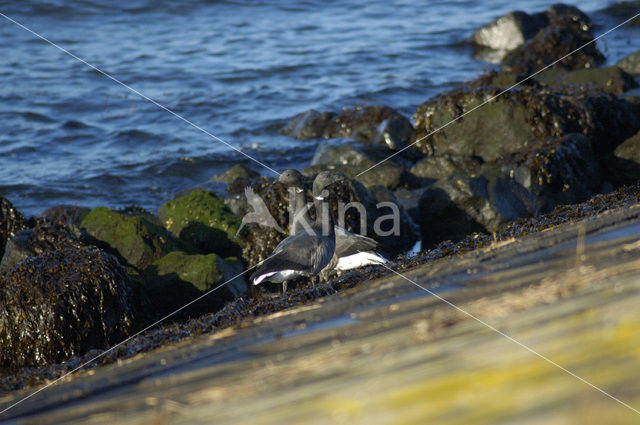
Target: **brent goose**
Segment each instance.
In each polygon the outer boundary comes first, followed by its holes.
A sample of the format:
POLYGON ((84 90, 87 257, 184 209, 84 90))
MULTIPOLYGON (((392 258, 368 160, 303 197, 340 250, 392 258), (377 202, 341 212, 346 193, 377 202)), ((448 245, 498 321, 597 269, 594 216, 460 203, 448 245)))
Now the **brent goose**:
MULTIPOLYGON (((381 264, 387 262, 385 258, 375 252, 378 243, 371 238, 350 232, 340 226, 335 226, 335 233, 336 245, 334 255, 328 265, 322 270, 321 275, 325 279, 329 274, 332 270, 344 271, 372 264, 381 264)), ((294 217, 291 232, 295 234, 304 229, 309 221, 308 208, 305 198, 303 175, 295 169, 287 169, 280 176, 278 181, 293 189, 295 198, 293 211, 294 217)), ((340 173, 324 172, 323 177, 318 176, 313 185, 317 182, 321 185, 325 185, 329 182, 344 181, 347 177, 340 173)))
POLYGON ((328 205, 325 201, 328 195, 332 181, 331 177, 320 173, 313 184, 313 193, 317 214, 316 220, 311 223, 308 231, 300 231, 289 236, 278 244, 271 255, 257 268, 250 278, 255 286, 264 281, 283 282, 283 294, 286 290, 286 282, 297 277, 313 277, 319 274, 329 263, 334 255, 335 247, 335 234, 333 220, 329 211, 328 205))

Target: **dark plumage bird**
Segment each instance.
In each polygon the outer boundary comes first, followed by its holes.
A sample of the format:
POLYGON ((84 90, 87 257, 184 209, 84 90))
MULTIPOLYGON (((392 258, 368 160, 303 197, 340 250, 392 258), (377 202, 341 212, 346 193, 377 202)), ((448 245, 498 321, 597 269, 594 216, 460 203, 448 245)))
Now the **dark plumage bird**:
POLYGON ((299 231, 287 237, 278 244, 269 258, 264 261, 251 276, 250 280, 256 285, 264 281, 283 282, 283 292, 286 291, 286 281, 300 277, 313 277, 319 274, 329 263, 334 255, 335 247, 335 234, 333 220, 329 211, 328 204, 324 202, 330 193, 326 189, 331 190, 331 185, 334 181, 332 177, 321 172, 314 181, 313 190, 314 201, 318 217, 309 225, 309 231, 299 231))
MULTIPOLYGON (((321 273, 325 278, 332 270, 344 271, 372 264, 381 264, 387 262, 385 258, 375 252, 378 243, 371 238, 350 232, 340 226, 334 226, 336 245, 333 257, 321 273)), ((279 181, 292 189, 295 197, 294 206, 294 218, 291 231, 294 234, 305 229, 305 222, 309 222, 308 206, 306 202, 304 191, 304 182, 302 174, 293 169, 287 169, 280 175, 279 181)), ((330 181, 334 182, 343 181, 346 177, 340 173, 324 172, 319 184, 325 184, 330 181)), ((318 182, 319 174, 314 183, 318 182)))

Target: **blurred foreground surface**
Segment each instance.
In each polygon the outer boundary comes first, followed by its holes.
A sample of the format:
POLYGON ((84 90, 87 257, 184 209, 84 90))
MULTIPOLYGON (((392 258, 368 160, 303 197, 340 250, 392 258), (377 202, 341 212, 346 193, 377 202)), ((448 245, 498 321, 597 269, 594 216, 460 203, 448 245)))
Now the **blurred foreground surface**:
MULTIPOLYGON (((392 274, 301 307, 248 321, 239 327, 84 373, 46 389, 0 416, 4 423, 121 423, 126 424, 229 423, 347 423, 530 424, 639 423, 638 414, 400 277, 392 274)), ((446 258, 404 272, 405 276, 631 406, 640 408, 640 314, 640 204, 509 241, 505 241, 453 258, 446 258)), ((31 390, 0 398, 0 409, 27 395, 31 390)))

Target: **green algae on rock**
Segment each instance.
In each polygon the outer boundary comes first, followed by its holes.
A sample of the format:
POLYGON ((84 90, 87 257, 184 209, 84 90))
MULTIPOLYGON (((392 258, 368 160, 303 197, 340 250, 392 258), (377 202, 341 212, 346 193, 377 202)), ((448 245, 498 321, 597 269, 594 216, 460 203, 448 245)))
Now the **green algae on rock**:
POLYGON ((224 256, 231 256, 240 254, 240 247, 236 240, 236 234, 240 226, 240 219, 225 205, 224 201, 213 192, 201 189, 195 189, 186 195, 167 202, 159 208, 158 215, 164 226, 180 238, 190 244, 202 253, 214 253, 224 256))
POLYGON ((132 307, 134 303, 125 272, 116 259, 94 247, 67 247, 57 251, 47 251, 38 257, 30 258, 0 274, 0 364, 5 367, 42 366, 84 353, 93 348, 103 348, 119 341, 131 334, 135 327, 136 313, 132 307))
POLYGON ((125 215, 105 207, 99 207, 92 210, 81 222, 81 226, 91 237, 96 239, 98 245, 106 245, 105 248, 118 255, 128 263, 138 269, 143 270, 156 260, 173 251, 179 251, 189 250, 187 245, 173 236, 165 229, 140 216, 125 215))
POLYGON ((190 255, 183 252, 172 252, 153 263, 143 274, 147 282, 146 287, 152 301, 152 305, 156 307, 157 313, 163 315, 183 306, 194 299, 219 285, 225 284, 204 299, 186 308, 185 313, 193 316, 218 310, 226 302, 246 295, 249 289, 243 277, 239 276, 242 272, 242 265, 237 259, 232 257, 224 259, 215 254, 201 255, 190 255))

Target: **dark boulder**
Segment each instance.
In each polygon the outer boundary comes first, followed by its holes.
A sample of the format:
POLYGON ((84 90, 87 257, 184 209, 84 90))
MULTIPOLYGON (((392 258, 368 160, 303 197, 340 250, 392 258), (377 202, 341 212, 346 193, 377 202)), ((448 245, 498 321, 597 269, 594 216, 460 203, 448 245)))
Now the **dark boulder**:
POLYGON ((493 62, 501 62, 509 52, 520 47, 533 38, 543 30, 551 26, 558 26, 560 21, 565 20, 571 23, 571 28, 576 27, 588 32, 592 25, 590 18, 576 7, 562 4, 555 4, 545 11, 531 14, 521 11, 514 11, 495 19, 490 23, 480 28, 470 37, 469 42, 479 47, 474 56, 478 59, 493 62))
MULTIPOLYGON (((387 256, 392 257, 412 247, 419 238, 419 232, 406 212, 389 191, 379 187, 375 189, 377 196, 358 181, 345 176, 345 180, 335 185, 335 190, 330 203, 330 208, 336 223, 341 222, 347 230, 365 234, 379 241, 381 252, 387 256), (346 207, 351 202, 361 204, 363 209, 359 210, 355 207, 350 207, 341 212, 340 208, 346 207), (392 213, 397 217, 397 221, 391 220, 392 213)), ((289 234, 290 207, 288 190, 281 183, 262 180, 257 180, 252 189, 264 202, 267 209, 283 232, 282 233, 275 228, 256 224, 246 224, 239 235, 243 248, 243 260, 247 266, 252 266, 268 257, 279 242, 289 234)), ((312 201, 311 184, 315 174, 306 180, 305 187, 308 202, 312 201)), ((312 206, 310 210, 311 219, 315 219, 315 210, 312 206)))
POLYGON ((40 366, 62 361, 71 356, 81 355, 94 348, 103 348, 116 343, 130 335, 135 329, 136 314, 126 274, 116 259, 94 247, 69 248, 58 251, 46 251, 42 255, 28 259, 13 267, 0 273, 0 364, 5 367, 40 366))
MULTIPOLYGON (((242 259, 247 267, 252 267, 269 256, 281 240, 289 234, 289 194, 287 188, 279 182, 264 178, 260 178, 252 181, 249 186, 254 193, 265 205, 269 213, 283 232, 275 228, 249 222, 243 224, 237 238, 242 248, 242 259)), ((307 182, 308 199, 312 199, 310 195, 310 182, 307 182)), ((253 207, 247 204, 247 212, 253 212, 253 207)))
POLYGON ((514 180, 498 173, 487 173, 476 177, 453 176, 442 179, 426 189, 419 200, 420 226, 422 237, 422 249, 430 248, 444 240, 459 240, 474 232, 494 232, 509 221, 534 215, 539 211, 535 197, 514 180))
POLYGON ((529 75, 540 70, 562 58, 552 67, 568 70, 575 70, 596 67, 604 62, 605 58, 598 48, 590 31, 590 27, 577 17, 571 14, 561 14, 550 19, 549 25, 542 29, 530 40, 507 56, 504 61, 505 70, 519 74, 529 75))
POLYGON ((301 140, 325 138, 325 133, 328 126, 337 116, 337 114, 330 112, 325 112, 321 113, 314 110, 310 110, 297 115, 292 122, 282 129, 282 133, 290 135, 295 138, 301 140))
POLYGON ((76 236, 80 235, 79 223, 88 215, 91 210, 89 208, 69 205, 59 205, 46 209, 40 216, 38 220, 40 222, 52 223, 64 225, 72 231, 76 236))
POLYGON ((13 238, 17 231, 26 228, 26 221, 23 215, 16 209, 13 206, 9 200, 0 195, 0 257, 4 255, 5 246, 8 241, 13 238))
POLYGON ((391 189, 404 188, 414 188, 421 185, 420 181, 408 172, 404 165, 395 158, 385 160, 391 154, 388 150, 380 146, 364 145, 353 142, 341 145, 323 145, 319 146, 309 166, 304 170, 304 174, 316 176, 319 172, 326 170, 341 172, 350 177, 358 180, 367 187, 381 185, 391 189), (378 162, 386 160, 374 167, 378 162))
POLYGON ((638 86, 633 77, 617 66, 571 71, 567 71, 559 69, 550 69, 536 76, 535 79, 539 82, 552 87, 561 87, 571 85, 575 85, 590 88, 596 88, 604 92, 619 95, 629 90, 638 86))
POLYGON ((437 156, 448 155, 474 156, 491 163, 514 152, 534 149, 546 140, 561 137, 567 134, 581 132, 594 141, 594 151, 598 156, 612 151, 620 143, 640 129, 640 116, 638 106, 625 100, 598 90, 576 87, 550 88, 537 83, 529 86, 517 87, 495 98, 501 92, 498 88, 484 87, 473 89, 463 87, 437 97, 419 106, 415 116, 417 138, 423 138, 417 145, 424 153, 437 156), (471 110, 474 112, 461 116, 471 110))
MULTIPOLYGON (((281 131, 285 134, 289 134, 299 139, 316 139, 323 138, 327 139, 342 138, 355 139, 363 143, 379 145, 395 151, 405 148, 413 141, 413 127, 408 119, 391 107, 381 105, 375 106, 358 107, 351 109, 344 109, 341 114, 329 113, 321 113, 311 110, 298 115, 292 122, 281 131)), ((402 155, 408 158, 414 157, 419 153, 415 150, 409 148, 404 151, 402 155)))
POLYGON ((452 175, 467 175, 472 176, 477 174, 481 171, 483 162, 480 158, 469 156, 445 154, 446 155, 428 156, 416 163, 411 169, 411 173, 420 178, 435 179, 440 179, 452 175))
POLYGON ((622 59, 616 63, 616 67, 617 66, 626 72, 630 74, 636 75, 640 75, 640 51, 638 51, 622 59))
POLYGON ((548 140, 540 147, 515 153, 498 162, 503 165, 501 169, 535 195, 542 212, 550 211, 559 204, 572 204, 584 201, 594 195, 603 191, 606 187, 600 165, 594 152, 592 141, 582 134, 574 133, 562 137, 548 140))
POLYGON ((38 220, 34 228, 18 231, 14 237, 6 243, 6 250, 4 255, 0 264, 0 269, 10 268, 19 262, 31 257, 37 256, 49 251, 63 250, 67 248, 79 248, 85 245, 83 241, 71 232, 69 228, 64 225, 56 223, 51 223, 44 220, 38 220))

